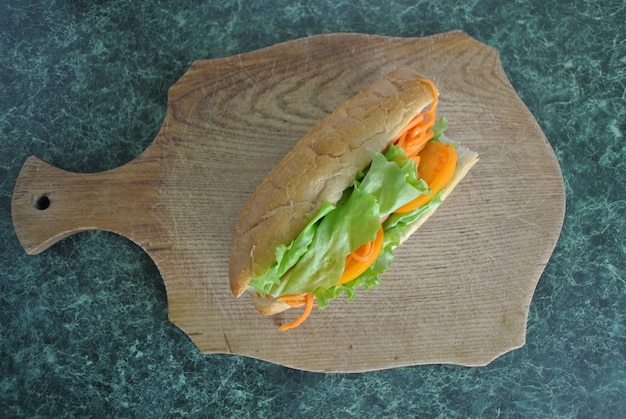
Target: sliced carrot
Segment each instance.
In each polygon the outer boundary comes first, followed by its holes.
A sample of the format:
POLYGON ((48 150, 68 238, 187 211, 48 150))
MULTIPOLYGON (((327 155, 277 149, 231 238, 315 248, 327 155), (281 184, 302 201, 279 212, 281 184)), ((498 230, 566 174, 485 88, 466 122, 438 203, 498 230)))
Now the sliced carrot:
POLYGON ((369 268, 374 262, 380 253, 382 246, 384 235, 382 227, 378 231, 375 239, 361 246, 354 251, 347 257, 344 271, 337 285, 341 285, 351 281, 359 276, 369 268))
POLYGON ((301 324, 307 319, 311 312, 314 304, 315 297, 313 293, 308 293, 310 294, 306 294, 306 305, 305 309, 298 319, 297 318, 294 322, 283 325, 278 329, 281 331, 285 331, 297 327, 301 324))
POLYGON ((364 244, 351 253, 349 256, 350 257, 359 262, 367 262, 371 256, 373 248, 373 244, 374 240, 364 244))
POLYGON ((451 179, 456 167, 457 159, 457 153, 455 148, 451 145, 446 143, 436 141, 434 142, 428 142, 419 155, 418 175, 421 179, 425 180, 431 190, 431 194, 420 195, 414 200, 408 203, 396 210, 397 213, 405 213, 413 210, 429 202, 435 194, 439 192, 451 179))

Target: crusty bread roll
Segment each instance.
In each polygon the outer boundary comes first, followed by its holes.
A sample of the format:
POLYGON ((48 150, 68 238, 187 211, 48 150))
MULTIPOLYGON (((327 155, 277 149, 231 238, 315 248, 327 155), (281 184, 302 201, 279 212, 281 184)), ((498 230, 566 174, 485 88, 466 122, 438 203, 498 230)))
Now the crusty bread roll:
MULTIPOLYGON (((369 166, 375 153, 384 151, 401 130, 418 114, 424 110, 433 102, 435 93, 428 84, 420 81, 424 78, 414 71, 406 68, 398 68, 374 83, 343 104, 312 128, 292 149, 257 188, 244 206, 235 227, 230 256, 230 286, 234 295, 239 296, 247 290, 252 277, 263 274, 274 262, 276 247, 281 244, 287 245, 296 238, 305 226, 319 211, 324 201, 335 203, 340 199, 344 190, 352 185, 357 175, 369 166)), ((442 198, 445 198, 476 161, 476 154, 459 146, 457 169, 442 198)), ((274 314, 292 307, 287 304, 269 296, 261 298, 251 291, 253 305, 263 314, 274 314)), ((414 232, 428 217, 430 212, 416 221, 404 239, 414 232)))

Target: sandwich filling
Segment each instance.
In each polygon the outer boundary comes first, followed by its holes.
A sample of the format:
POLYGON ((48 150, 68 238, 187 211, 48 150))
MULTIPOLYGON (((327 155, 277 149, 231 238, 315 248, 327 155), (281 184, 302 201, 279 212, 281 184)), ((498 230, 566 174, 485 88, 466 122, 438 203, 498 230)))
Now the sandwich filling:
POLYGON ((343 194, 342 198, 335 204, 326 201, 318 213, 289 245, 279 245, 276 249, 276 261, 261 275, 252 278, 249 284, 259 296, 277 299, 293 307, 305 306, 304 312, 295 322, 281 326, 280 331, 299 326, 308 316, 315 304, 321 309, 327 306, 329 301, 345 293, 350 301, 354 298, 356 288, 363 286, 367 290, 379 284, 379 277, 391 264, 393 252, 415 221, 441 203, 439 196, 453 175, 457 160, 456 147, 440 140, 447 125, 445 118, 436 119, 437 91, 431 80, 421 80, 432 88, 434 101, 411 121, 391 142, 387 150, 375 154, 371 164, 343 194))

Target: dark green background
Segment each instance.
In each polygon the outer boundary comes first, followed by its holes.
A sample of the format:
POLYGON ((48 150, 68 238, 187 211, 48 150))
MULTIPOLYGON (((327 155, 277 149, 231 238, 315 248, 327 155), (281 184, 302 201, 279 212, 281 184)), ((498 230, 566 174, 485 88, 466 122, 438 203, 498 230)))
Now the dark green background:
POLYGON ((320 0, 284 1, 57 1, 7 0, 0 2, 0 265, 0 416, 95 416, 154 417, 183 415, 249 417, 333 416, 340 417, 618 417, 626 415, 626 183, 625 145, 626 117, 626 6, 623 0, 563 2, 559 0, 385 1, 320 0), (443 365, 421 366, 353 375, 329 375, 301 372, 238 356, 202 356, 186 336, 167 320, 167 301, 162 279, 148 256, 126 239, 104 232, 82 233, 64 240, 39 256, 25 256, 13 232, 10 214, 10 197, 19 170, 27 156, 37 155, 56 166, 76 172, 93 172, 117 167, 135 158, 154 139, 164 115, 167 90, 186 70, 193 60, 226 56, 309 35, 345 31, 408 37, 422 36, 458 29, 498 49, 510 80, 545 131, 563 169, 568 207, 560 240, 537 289, 530 310, 526 347, 506 354, 483 369, 443 365))

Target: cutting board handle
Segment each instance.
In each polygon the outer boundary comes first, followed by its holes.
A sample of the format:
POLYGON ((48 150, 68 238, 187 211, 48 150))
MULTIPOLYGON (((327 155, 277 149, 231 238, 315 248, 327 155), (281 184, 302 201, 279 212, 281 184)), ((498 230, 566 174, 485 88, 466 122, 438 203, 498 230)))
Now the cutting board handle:
POLYGON ((133 237, 133 232, 141 230, 134 227, 149 225, 154 222, 152 211, 147 211, 157 199, 159 179, 148 165, 136 160, 116 169, 98 173, 78 174, 59 169, 32 155, 25 162, 18 176, 12 199, 12 214, 15 231, 20 242, 28 254, 38 254, 60 240, 74 233, 95 229, 113 231, 141 244, 145 237, 133 237))

